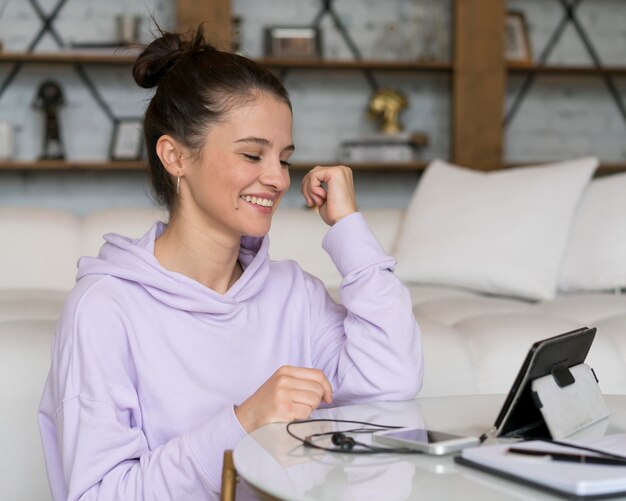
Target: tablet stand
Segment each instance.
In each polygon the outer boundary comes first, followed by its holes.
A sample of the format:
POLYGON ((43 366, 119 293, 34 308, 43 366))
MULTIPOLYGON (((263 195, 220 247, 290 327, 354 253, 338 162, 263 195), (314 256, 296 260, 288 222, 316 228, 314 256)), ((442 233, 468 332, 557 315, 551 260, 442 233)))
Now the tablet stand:
POLYGON ((565 363, 555 365, 552 369, 551 374, 535 379, 531 383, 531 395, 536 406, 540 411, 552 439, 558 439, 569 436, 602 420, 609 416, 609 411, 599 387, 597 378, 593 369, 584 363, 569 368, 565 363))
POLYGON ((497 436, 513 438, 552 438, 563 437, 601 420, 609 414, 594 373, 584 362, 593 342, 596 332, 595 328, 582 327, 538 342, 532 345, 520 369, 494 425, 497 436))

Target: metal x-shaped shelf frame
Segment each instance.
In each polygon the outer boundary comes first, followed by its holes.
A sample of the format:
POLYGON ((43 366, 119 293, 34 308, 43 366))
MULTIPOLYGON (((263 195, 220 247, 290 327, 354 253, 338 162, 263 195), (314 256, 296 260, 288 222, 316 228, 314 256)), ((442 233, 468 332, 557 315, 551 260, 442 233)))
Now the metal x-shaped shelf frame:
MULTIPOLYGON (((36 0, 28 0, 42 23, 42 26, 28 46, 26 50, 27 53, 32 53, 48 31, 60 49, 64 49, 66 46, 63 40, 54 27, 54 21, 68 0, 58 0, 56 4, 49 14, 46 14, 36 0)), ((84 64, 77 62, 72 63, 79 77, 99 107, 111 122, 113 126, 114 131, 123 120, 134 119, 137 117, 117 117, 111 108, 100 93, 85 69, 84 64)), ((14 63, 7 75, 0 85, 0 99, 23 67, 24 62, 19 61, 14 63)))
MULTIPOLYGON (((564 12, 562 18, 546 44, 535 64, 539 66, 545 65, 549 57, 569 23, 573 25, 595 67, 601 69, 604 67, 599 54, 577 16, 576 10, 584 0, 559 0, 564 12)), ((533 84, 537 76, 536 72, 530 72, 524 80, 509 109, 505 114, 504 123, 505 127, 509 125, 512 121, 533 84)), ((611 74, 605 73, 600 74, 614 100, 625 122, 626 122, 626 106, 611 74)))
MULTIPOLYGON (((348 47, 353 57, 357 61, 363 61, 362 53, 352 38, 347 28, 334 8, 334 0, 322 0, 321 8, 311 23, 311 27, 318 29, 326 14, 330 16, 334 25, 348 47)), ((370 69, 361 69, 370 87, 374 92, 380 89, 380 85, 370 69)), ((283 79, 286 75, 288 70, 284 69, 280 74, 283 79)))

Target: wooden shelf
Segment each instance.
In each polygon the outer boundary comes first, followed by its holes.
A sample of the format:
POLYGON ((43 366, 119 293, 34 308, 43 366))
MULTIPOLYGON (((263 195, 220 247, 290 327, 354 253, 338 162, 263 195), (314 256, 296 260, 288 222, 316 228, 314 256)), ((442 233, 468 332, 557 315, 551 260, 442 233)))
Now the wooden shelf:
POLYGON ((81 50, 52 53, 31 53, 9 52, 0 52, 0 63, 19 63, 62 64, 87 64, 110 65, 129 65, 134 63, 138 54, 137 52, 130 52, 126 49, 120 49, 119 53, 114 53, 112 48, 111 52, 93 51, 81 50))
MULTIPOLYGON (((0 171, 61 171, 65 170, 84 171, 147 171, 147 164, 143 161, 75 161, 51 160, 40 160, 36 161, 0 161, 0 171)), ((355 171, 375 171, 379 172, 390 171, 423 171, 430 162, 423 161, 421 162, 397 163, 346 163, 355 171)), ((626 163, 603 163, 597 170, 596 175, 605 175, 626 172, 626 163)), ((307 171, 318 165, 329 165, 345 163, 338 160, 331 160, 318 163, 310 162, 301 162, 293 163, 290 168, 293 171, 307 171)), ((549 162, 534 161, 526 163, 505 163, 500 168, 511 168, 544 164, 549 162)))
POLYGON ((583 76, 606 75, 626 76, 626 66, 608 66, 599 68, 594 66, 576 65, 549 65, 541 66, 524 64, 510 63, 507 66, 507 71, 514 74, 518 73, 525 74, 531 73, 559 75, 579 75, 583 76))
POLYGON ((147 164, 143 161, 75 161, 53 160, 39 160, 37 161, 4 161, 0 162, 0 171, 56 171, 63 170, 96 171, 138 171, 147 170, 147 164))
MULTIPOLYGON (((0 162, 0 171, 60 171, 64 170, 85 171, 140 171, 147 170, 147 164, 143 161, 75 161, 53 160, 40 160, 38 161, 6 161, 0 162)), ((429 162, 412 162, 410 163, 350 163, 349 166, 355 171, 421 171, 427 166, 429 162)), ((317 164, 313 162, 293 163, 290 169, 294 171, 311 170, 317 164)), ((339 164, 339 161, 328 161, 321 163, 324 165, 339 164)))
POLYGON ((601 164, 596 172, 596 176, 600 176, 626 172, 626 163, 610 163, 608 164, 601 164))
POLYGON ((453 67, 451 63, 447 62, 434 61, 430 62, 409 60, 405 61, 386 61, 364 60, 359 61, 351 60, 304 59, 274 58, 259 58, 254 61, 264 66, 271 68, 325 70, 369 70, 394 71, 452 72, 453 67))
POLYGON ((364 163, 344 162, 337 160, 323 161, 319 164, 306 162, 298 163, 293 163, 289 169, 293 171, 309 170, 318 165, 337 165, 344 164, 349 166, 354 171, 419 171, 425 169, 429 162, 386 163, 364 163))
MULTIPOLYGON (((354 70, 407 71, 440 72, 448 73, 452 72, 453 66, 450 62, 431 61, 377 61, 373 60, 367 61, 312 59, 261 58, 254 60, 260 64, 271 68, 325 70, 354 70)), ((101 50, 91 51, 85 49, 60 52, 42 53, 0 52, 0 62, 13 63, 70 64, 90 64, 123 65, 133 64, 138 55, 137 51, 121 48, 116 53, 113 47, 110 53, 101 50)))

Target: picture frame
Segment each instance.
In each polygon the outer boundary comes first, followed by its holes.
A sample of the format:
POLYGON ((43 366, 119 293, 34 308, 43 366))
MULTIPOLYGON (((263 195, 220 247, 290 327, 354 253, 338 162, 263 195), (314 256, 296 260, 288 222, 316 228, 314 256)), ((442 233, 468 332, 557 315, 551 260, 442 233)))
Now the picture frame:
POLYGON ((266 57, 283 58, 318 59, 322 57, 322 48, 321 31, 319 28, 308 26, 270 26, 265 28, 265 53, 266 57))
POLYGON ((505 25, 504 29, 505 35, 505 61, 523 64, 532 64, 532 55, 528 31, 528 27, 524 13, 520 11, 507 11, 505 18, 505 25))
POLYGON ((139 160, 141 156, 143 147, 143 120, 140 118, 123 118, 115 121, 113 131, 110 147, 110 159, 114 161, 117 160, 139 160))

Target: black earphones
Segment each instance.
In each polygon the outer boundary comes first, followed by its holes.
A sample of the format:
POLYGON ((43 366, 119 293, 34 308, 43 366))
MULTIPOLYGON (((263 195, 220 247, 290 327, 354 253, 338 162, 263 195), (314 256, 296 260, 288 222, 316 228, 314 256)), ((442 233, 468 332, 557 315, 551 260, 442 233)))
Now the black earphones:
POLYGON ((358 441, 345 433, 361 433, 370 434, 376 431, 399 428, 399 426, 384 425, 359 421, 355 421, 335 419, 308 419, 310 420, 292 421, 286 425, 286 431, 290 436, 299 441, 306 447, 331 452, 336 452, 350 454, 366 454, 389 453, 414 454, 419 453, 416 450, 404 448, 391 448, 374 446, 369 444, 358 441), (295 425, 311 423, 316 423, 318 422, 341 423, 356 424, 363 425, 364 427, 340 431, 333 431, 317 433, 301 437, 293 433, 290 429, 295 425), (325 447, 317 444, 313 441, 319 437, 330 436, 332 444, 336 447, 325 447))
POLYGON ((347 436, 343 433, 339 432, 332 433, 331 439, 332 443, 337 446, 343 451, 348 450, 352 450, 356 444, 355 440, 351 437, 347 436))

